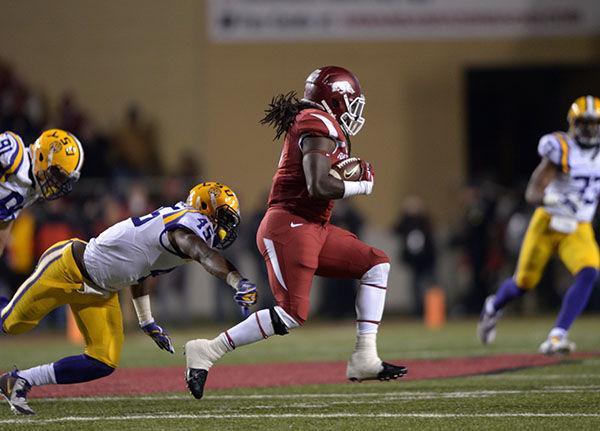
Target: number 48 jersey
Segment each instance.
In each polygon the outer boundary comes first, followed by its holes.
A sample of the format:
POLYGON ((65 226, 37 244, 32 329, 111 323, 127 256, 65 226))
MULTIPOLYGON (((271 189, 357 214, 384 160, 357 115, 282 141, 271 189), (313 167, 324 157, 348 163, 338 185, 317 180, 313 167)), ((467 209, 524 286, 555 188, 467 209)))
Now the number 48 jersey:
POLYGON ((545 192, 558 194, 564 196, 564 203, 544 207, 550 214, 574 217, 580 222, 589 222, 593 219, 598 203, 598 198, 600 191, 600 147, 587 149, 578 145, 571 136, 563 132, 556 132, 542 136, 538 148, 538 153, 560 167, 562 173, 548 185, 545 192), (574 206, 570 203, 574 196, 579 204, 574 206))
POLYGON ((215 229, 210 219, 182 201, 173 206, 162 207, 148 215, 127 219, 116 224, 104 231, 96 238, 91 239, 84 252, 84 264, 93 282, 103 290, 113 292, 138 283, 148 277, 168 272, 190 261, 189 257, 182 255, 171 245, 167 235, 169 231, 179 228, 187 230, 197 235, 212 247, 215 236, 215 229))

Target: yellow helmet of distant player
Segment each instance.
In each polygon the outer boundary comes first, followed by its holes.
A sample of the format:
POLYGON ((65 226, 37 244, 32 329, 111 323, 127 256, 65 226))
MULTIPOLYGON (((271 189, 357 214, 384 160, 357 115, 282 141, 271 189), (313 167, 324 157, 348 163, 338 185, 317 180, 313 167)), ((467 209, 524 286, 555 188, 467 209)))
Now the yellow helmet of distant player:
POLYGON ((224 249, 233 243, 237 237, 237 228, 241 220, 239 202, 236 195, 231 188, 223 184, 216 182, 205 182, 197 185, 190 190, 186 203, 210 218, 216 225, 216 233, 218 241, 214 247, 224 249))
POLYGON ((50 129, 43 132, 31 147, 31 154, 33 162, 33 172, 43 197, 46 200, 52 200, 68 194, 72 189, 74 183, 79 179, 84 157, 82 145, 76 137, 70 133, 60 129, 50 129))
POLYGON ((567 115, 567 119, 569 123, 569 132, 574 136, 578 143, 584 146, 595 146, 600 144, 600 98, 588 95, 579 97, 572 103, 567 115))

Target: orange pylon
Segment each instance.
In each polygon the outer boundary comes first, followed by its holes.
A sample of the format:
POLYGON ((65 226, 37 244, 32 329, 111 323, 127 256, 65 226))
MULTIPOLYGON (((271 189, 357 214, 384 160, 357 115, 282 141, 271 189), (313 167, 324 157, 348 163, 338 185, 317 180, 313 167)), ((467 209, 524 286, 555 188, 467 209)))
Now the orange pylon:
POLYGON ((424 311, 425 323, 428 328, 433 329, 438 329, 443 327, 446 322, 446 316, 445 293, 441 287, 437 286, 432 286, 425 292, 424 311))

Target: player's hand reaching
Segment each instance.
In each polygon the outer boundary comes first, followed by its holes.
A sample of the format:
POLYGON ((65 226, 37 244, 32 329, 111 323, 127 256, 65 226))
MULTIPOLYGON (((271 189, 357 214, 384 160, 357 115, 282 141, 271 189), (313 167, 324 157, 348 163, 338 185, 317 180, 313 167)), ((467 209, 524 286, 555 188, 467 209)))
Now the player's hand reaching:
POLYGON ((236 291, 234 295, 234 300, 243 308, 247 308, 251 305, 255 304, 257 300, 257 294, 256 285, 247 279, 241 279, 238 283, 236 287, 236 291))
POLYGON ((165 329, 160 326, 154 322, 141 326, 141 328, 145 334, 151 337, 160 349, 165 350, 173 354, 175 352, 172 341, 165 329))

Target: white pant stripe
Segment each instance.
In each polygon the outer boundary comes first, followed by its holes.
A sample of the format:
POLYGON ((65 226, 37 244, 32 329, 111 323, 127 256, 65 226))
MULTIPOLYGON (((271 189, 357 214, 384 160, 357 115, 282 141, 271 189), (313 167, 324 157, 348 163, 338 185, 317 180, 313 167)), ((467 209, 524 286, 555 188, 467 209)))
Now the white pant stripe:
POLYGON ((274 244, 272 240, 265 238, 263 240, 272 266, 276 277, 278 281, 285 290, 288 290, 282 275, 280 267, 278 261, 276 253, 274 244))

